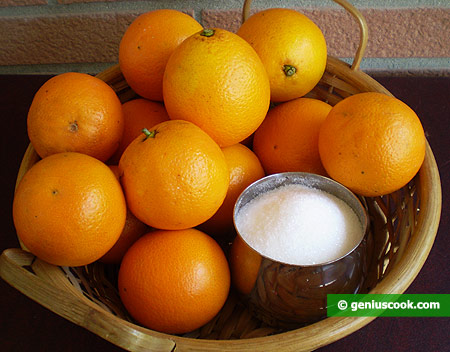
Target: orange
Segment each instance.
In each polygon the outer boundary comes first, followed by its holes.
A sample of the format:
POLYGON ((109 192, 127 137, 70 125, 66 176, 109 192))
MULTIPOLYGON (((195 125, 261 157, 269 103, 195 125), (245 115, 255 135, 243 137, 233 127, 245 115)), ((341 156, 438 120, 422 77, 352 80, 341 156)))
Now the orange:
POLYGON ((230 251, 230 260, 229 258, 232 283, 235 288, 241 293, 246 295, 251 293, 252 290, 255 285, 262 259, 262 258, 259 254, 246 244, 238 234, 232 244, 230 251))
POLYGON ((124 188, 128 205, 135 216, 145 223, 155 228, 172 230, 183 229, 196 226, 210 218, 220 207, 226 195, 229 182, 229 173, 225 158, 221 149, 205 132, 195 125, 189 122, 180 120, 169 120, 153 127, 151 131, 147 131, 132 142, 124 152, 119 163, 121 171, 121 181, 124 188))
POLYGON ((393 97, 380 93, 368 92, 353 95, 341 101, 335 105, 322 125, 319 138, 319 151, 324 166, 330 176, 356 193, 365 196, 379 196, 391 193, 406 185, 415 175, 422 165, 425 155, 426 141, 423 128, 417 115, 411 108, 401 101, 393 97))
POLYGON ((292 9, 273 8, 258 12, 247 19, 238 30, 237 34, 249 42, 259 55, 267 71, 270 80, 271 100, 277 102, 286 101, 303 96, 310 91, 318 83, 324 72, 327 59, 327 50, 325 38, 319 27, 306 16, 292 9))
POLYGON ((233 227, 233 215, 234 205, 241 192, 248 186, 255 181, 265 176, 263 168, 258 158, 250 149, 239 143, 232 146, 226 147, 222 149, 229 169, 230 177, 230 181, 228 191, 225 199, 222 205, 216 213, 210 219, 200 226, 200 229, 214 237, 221 236, 230 232, 233 227))
POLYGON ((326 175, 326 172, 322 165, 319 153, 318 145, 319 133, 321 125, 332 107, 328 104, 320 100, 308 98, 299 98, 283 103, 269 110, 266 118, 262 124, 255 133, 253 143, 253 149, 260 160, 267 174, 292 171, 316 173, 317 174, 326 175))
POLYGON ((105 161, 114 153, 118 146, 123 132, 123 116, 121 104, 113 89, 100 79, 86 74, 69 72, 61 74, 52 78, 42 85, 34 97, 28 113, 27 125, 29 139, 38 154, 43 158, 52 154, 71 151, 83 153, 105 161))
MULTIPOLYGON (((104 263, 111 264, 120 263, 124 255, 130 246, 139 238, 150 230, 148 226, 136 218, 127 207, 127 210, 125 224, 119 238, 114 245, 106 254, 102 256, 99 260, 104 263)), ((111 169, 118 180, 120 176, 120 171, 117 165, 110 165, 110 170, 111 169)))
POLYGON ((195 330, 210 321, 221 309, 227 298, 230 286, 230 274, 227 260, 220 246, 210 237, 202 232, 195 229, 183 230, 158 230, 143 236, 128 250, 124 257, 119 270, 118 284, 120 296, 128 312, 141 324, 151 329, 166 333, 179 334, 195 330))
POLYGON ((13 203, 13 217, 18 236, 27 248, 39 258, 52 264, 64 266, 79 266, 88 264, 100 258, 113 246, 118 239, 124 226, 126 214, 126 204, 120 184, 113 173, 105 164, 94 158, 81 153, 70 152, 51 155, 39 161, 28 170, 17 187, 13 203))
POLYGON ((162 92, 162 79, 166 63, 173 50, 184 40, 191 35, 202 30, 202 26, 192 17, 177 10, 165 9, 161 9, 145 13, 137 17, 126 30, 121 40, 119 48, 119 62, 120 68, 128 84, 136 93, 145 98, 152 100, 160 101, 163 99, 162 92))
POLYGON ((180 119, 189 121, 199 126, 206 132, 222 147, 229 146, 240 142, 252 134, 262 122, 267 112, 270 101, 270 90, 268 78, 261 60, 249 44, 235 34, 222 29, 206 29, 193 35, 187 39, 175 49, 167 64, 163 80, 163 95, 166 108, 171 119, 180 119))
POLYGON ((111 164, 117 164, 123 152, 132 141, 141 134, 143 128, 150 128, 159 123, 170 119, 169 118, 166 110, 162 103, 150 101, 146 99, 139 98, 124 103, 122 106, 124 117, 124 131, 118 148, 113 156, 109 161, 111 164))

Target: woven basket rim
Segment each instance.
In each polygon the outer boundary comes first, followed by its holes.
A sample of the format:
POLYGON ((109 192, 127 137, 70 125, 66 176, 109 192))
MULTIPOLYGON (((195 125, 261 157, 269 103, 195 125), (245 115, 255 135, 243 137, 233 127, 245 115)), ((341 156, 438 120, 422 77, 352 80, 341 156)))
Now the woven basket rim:
MULTIPOLYGON (((184 348, 199 350, 207 349, 234 350, 253 348, 257 349, 266 346, 285 345, 296 351, 307 351, 321 347, 338 340, 350 334, 371 322, 376 317, 330 317, 313 324, 297 329, 268 336, 242 339, 219 340, 197 339, 161 333, 134 324, 121 319, 111 313, 104 311, 103 316, 116 321, 119 325, 124 324, 138 335, 143 334, 153 339, 153 343, 158 344, 160 340, 173 342, 180 349, 184 348)), ((419 190, 425 196, 421 204, 421 211, 416 231, 404 255, 396 265, 370 293, 402 293, 408 288, 419 272, 428 256, 436 236, 440 215, 442 198, 440 180, 436 162, 430 146, 427 141, 425 161, 419 172, 420 181, 419 190)), ((353 83, 358 86, 366 84, 373 90, 379 91, 391 95, 388 90, 370 76, 358 70, 351 69, 349 65, 341 60, 330 56, 326 71, 334 75, 337 69, 343 77, 348 75, 353 83)), ((18 173, 18 182, 28 168, 39 159, 31 144, 28 147, 18 173)), ((87 324, 86 328, 111 341, 106 334, 98 333, 87 324)), ((105 71, 117 70, 119 66, 115 65, 105 71)))

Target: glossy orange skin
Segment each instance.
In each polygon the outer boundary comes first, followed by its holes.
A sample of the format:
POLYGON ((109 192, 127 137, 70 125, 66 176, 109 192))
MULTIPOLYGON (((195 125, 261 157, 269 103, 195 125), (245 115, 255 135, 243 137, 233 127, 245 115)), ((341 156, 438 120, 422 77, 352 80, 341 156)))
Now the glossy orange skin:
POLYGON ((255 285, 262 259, 261 255, 255 251, 244 242, 238 234, 232 244, 230 252, 230 260, 229 258, 231 272, 232 284, 239 292, 245 295, 250 294, 255 285))
POLYGON ((127 82, 132 89, 141 96, 150 100, 163 101, 162 88, 162 80, 166 63, 173 50, 184 40, 191 35, 202 30, 202 26, 192 17, 180 11, 169 9, 162 9, 148 12, 141 15, 136 18, 127 29, 121 40, 119 48, 119 64, 122 72, 127 82))
POLYGON ((262 122, 269 108, 270 90, 268 78, 261 60, 251 46, 235 34, 225 30, 215 28, 210 30, 214 33, 208 37, 204 31, 197 33, 188 38, 174 51, 167 64, 163 80, 163 93, 165 106, 171 119, 180 119, 189 121, 200 127, 206 132, 223 148, 240 142, 252 134, 262 122))
MULTIPOLYGON (((108 264, 115 264, 120 263, 122 259, 126 252, 136 240, 146 233, 150 231, 149 227, 134 216, 127 206, 127 210, 125 224, 119 238, 111 249, 104 255, 98 261, 108 264)), ((111 169, 118 180, 120 179, 120 171, 117 165, 110 165, 110 170, 111 169)))
POLYGON ((115 243, 119 237, 125 224, 126 210, 125 198, 119 183, 113 173, 105 164, 94 158, 80 153, 69 152, 51 155, 39 161, 28 170, 17 187, 13 203, 13 217, 18 236, 28 250, 41 259, 55 265, 68 266, 79 266, 91 263, 103 256, 115 243))
POLYGON ((304 96, 317 84, 324 73, 327 59, 327 49, 325 39, 319 27, 307 17, 299 12, 292 9, 272 8, 255 13, 248 18, 239 29, 237 34, 251 44, 260 57, 267 71, 270 80, 271 100, 275 102, 281 102, 304 96), (295 66, 296 72, 289 76, 285 74, 285 65, 295 66))
POLYGON ((319 149, 322 163, 330 176, 356 193, 365 196, 373 197, 391 193, 406 185, 416 174, 422 165, 425 156, 426 142, 423 127, 416 113, 402 101, 384 94, 372 92, 356 94, 345 99, 335 105, 322 125, 319 138, 319 149))
POLYGON ((121 103, 113 89, 103 81, 95 77, 81 73, 68 72, 55 76, 42 85, 34 97, 28 113, 27 122, 28 135, 31 143, 39 155, 43 158, 52 154, 63 152, 78 152, 92 156, 102 161, 106 161, 116 150, 123 133, 124 123, 121 103))
POLYGON ((278 105, 270 110, 265 120, 255 133, 253 143, 253 149, 260 160, 267 174, 292 171, 301 172, 307 172, 325 175, 327 174, 321 162, 319 152, 318 141, 320 128, 332 107, 328 104, 320 100, 308 98, 298 98, 278 105))
POLYGON ((143 133, 131 143, 123 154, 119 164, 121 172, 121 181, 125 191, 128 206, 135 216, 148 225, 156 228, 173 230, 194 227, 210 218, 220 207, 227 193, 229 182, 229 173, 225 158, 221 149, 205 132, 195 125, 189 122, 180 120, 169 120, 152 127, 153 137, 146 137, 143 133))
POLYGON ((239 143, 228 147, 222 148, 230 173, 230 182, 227 194, 223 203, 217 212, 208 220, 200 226, 200 229, 206 232, 214 238, 218 237, 222 237, 232 232, 233 226, 233 213, 235 203, 242 191, 253 182, 265 176, 264 170, 257 156, 247 147, 239 143))
POLYGON ((112 164, 117 164, 123 152, 132 141, 141 134, 143 128, 150 128, 161 122, 169 120, 169 117, 163 104, 140 98, 124 102, 122 106, 124 117, 124 131, 118 147, 116 151, 109 161, 112 164))
POLYGON ((172 231, 160 230, 144 235, 128 250, 121 264, 118 280, 119 294, 127 310, 138 322, 147 327, 161 332, 175 334, 185 333, 196 329, 202 326, 212 319, 221 309, 227 298, 230 286, 230 273, 226 258, 220 247, 213 239, 202 232, 194 229, 172 231))

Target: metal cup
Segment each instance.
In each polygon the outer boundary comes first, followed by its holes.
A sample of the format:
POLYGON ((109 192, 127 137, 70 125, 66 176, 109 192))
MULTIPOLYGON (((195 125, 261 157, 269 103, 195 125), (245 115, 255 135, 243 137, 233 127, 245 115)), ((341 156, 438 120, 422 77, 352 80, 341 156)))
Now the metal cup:
POLYGON ((327 301, 327 294, 359 293, 367 274, 368 258, 368 216, 359 199, 349 190, 340 184, 328 178, 314 174, 298 172, 288 172, 267 176, 255 182, 245 189, 236 202, 234 210, 234 220, 242 207, 261 194, 279 187, 291 184, 299 184, 315 188, 329 193, 344 201, 353 209, 362 225, 363 232, 361 240, 353 249, 342 257, 329 262, 312 265, 295 265, 281 262, 267 257, 259 253, 245 241, 245 234, 242 234, 234 221, 237 235, 231 249, 230 264, 233 283, 242 294, 247 301, 251 312, 257 317, 269 325, 277 327, 292 328, 305 324, 313 323, 326 317, 327 301))

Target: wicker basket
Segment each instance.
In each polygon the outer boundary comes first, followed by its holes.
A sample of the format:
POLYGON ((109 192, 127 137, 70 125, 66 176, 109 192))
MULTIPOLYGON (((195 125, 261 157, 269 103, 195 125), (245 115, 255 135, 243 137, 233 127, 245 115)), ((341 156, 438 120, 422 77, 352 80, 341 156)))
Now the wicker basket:
MULTIPOLYGON (((20 249, 7 249, 0 256, 0 274, 2 278, 24 294, 61 316, 89 330, 114 344, 131 351, 216 350, 224 351, 259 350, 310 351, 333 342, 359 329, 372 321, 374 317, 338 317, 328 318, 307 326, 290 330, 275 330, 252 317, 247 308, 233 292, 220 312, 210 323, 191 333, 182 336, 159 333, 135 324, 122 306, 117 292, 115 280, 117 269, 97 262, 84 267, 71 268, 53 266, 20 249)), ((412 282, 422 267, 434 242, 440 217, 441 205, 441 189, 438 169, 431 149, 427 142, 425 160, 417 176, 404 188, 387 196, 361 199, 369 212, 374 240, 371 265, 366 287, 369 293, 403 293, 412 282)), ((333 105, 345 97, 359 92, 376 91, 391 95, 383 86, 358 69, 367 41, 367 26, 361 13, 344 0, 333 0, 345 8, 358 21, 361 31, 360 44, 352 66, 329 56, 324 77, 309 95, 326 101, 333 105)), ((113 87, 123 102, 137 96, 127 85, 117 65, 97 75, 113 87)), ((18 183, 24 174, 39 158, 30 144, 25 154, 17 178, 18 183)), ((244 3, 243 20, 249 16, 250 0, 244 3)))

